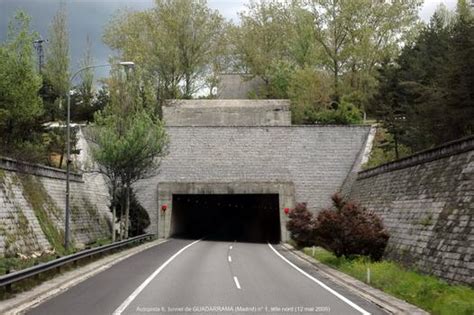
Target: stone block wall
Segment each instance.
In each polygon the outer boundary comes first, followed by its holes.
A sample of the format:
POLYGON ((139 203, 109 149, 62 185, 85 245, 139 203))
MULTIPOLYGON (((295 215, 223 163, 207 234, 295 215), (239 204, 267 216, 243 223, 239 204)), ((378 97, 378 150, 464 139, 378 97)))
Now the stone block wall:
MULTIPOLYGON (((151 224, 147 231, 158 233, 159 225, 158 221, 160 202, 170 202, 169 197, 175 192, 168 190, 165 195, 159 196, 159 192, 164 192, 159 186, 181 187, 180 184, 204 185, 215 187, 208 192, 218 191, 229 183, 233 183, 241 188, 245 188, 249 183, 253 185, 273 183, 294 183, 294 201, 299 202, 307 202, 310 209, 315 212, 331 204, 330 198, 332 194, 339 190, 355 167, 367 143, 370 126, 305 126, 203 127, 186 127, 166 127, 170 138, 169 155, 162 159, 159 174, 136 183, 135 188, 136 196, 140 203, 147 211, 151 219, 151 224)), ((282 203, 281 208, 289 206, 282 203)), ((171 208, 166 215, 171 215, 171 208)))
POLYGON ((425 151, 409 157, 371 169, 360 172, 358 178, 349 194, 368 208, 377 212, 382 218, 391 235, 385 254, 387 258, 402 262, 423 272, 435 275, 452 282, 474 285, 474 136, 447 144, 441 147, 425 151))
MULTIPOLYGON (((64 171, 44 166, 20 162, 11 159, 0 157, 0 256, 11 255, 18 253, 29 253, 33 251, 60 247, 64 238, 64 219, 66 175, 64 171)), ((72 241, 77 245, 81 243, 86 244, 110 235, 110 212, 108 208, 109 198, 107 188, 96 175, 88 174, 83 175, 71 174, 71 227, 72 241)))

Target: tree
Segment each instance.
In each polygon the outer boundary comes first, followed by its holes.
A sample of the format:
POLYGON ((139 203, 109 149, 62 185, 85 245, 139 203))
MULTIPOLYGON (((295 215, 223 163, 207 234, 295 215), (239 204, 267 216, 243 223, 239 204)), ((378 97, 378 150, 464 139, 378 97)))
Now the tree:
POLYGON ((329 110, 331 101, 332 89, 329 76, 325 72, 317 71, 309 67, 304 67, 306 68, 296 70, 293 74, 288 89, 288 95, 291 100, 292 114, 292 121, 296 124, 302 124, 315 123, 315 117, 318 112, 329 110))
POLYGON ((86 69, 80 72, 80 76, 81 82, 74 88, 74 92, 71 98, 71 120, 76 121, 89 122, 93 121, 94 114, 97 109, 96 105, 97 101, 95 98, 96 94, 94 88, 94 71, 92 67, 94 64, 94 59, 92 55, 92 43, 89 36, 87 34, 86 41, 86 49, 78 67, 86 69))
POLYGON ((374 137, 372 149, 370 153, 369 159, 363 166, 364 169, 366 169, 379 166, 379 165, 384 164, 409 155, 413 152, 405 145, 399 143, 398 141, 396 144, 393 135, 387 132, 385 128, 379 126, 376 130, 375 137, 374 137), (395 150, 396 146, 397 144, 397 150, 395 150))
POLYGON ((456 20, 451 32, 451 41, 448 51, 448 61, 445 65, 446 78, 440 80, 444 85, 446 93, 446 103, 449 115, 447 124, 450 126, 450 132, 444 135, 443 141, 447 141, 468 135, 474 134, 474 92, 473 88, 474 84, 474 18, 471 9, 465 0, 460 0, 458 4, 456 20))
POLYGON ((164 127, 159 120, 155 120, 147 113, 143 110, 132 113, 130 117, 123 119, 116 116, 98 117, 97 122, 98 123, 96 140, 99 147, 94 152, 94 157, 97 161, 104 169, 104 171, 115 184, 120 184, 125 193, 125 203, 124 207, 125 225, 125 239, 128 235, 130 196, 133 183, 152 174, 159 167, 159 162, 158 158, 165 154, 166 138, 164 127))
POLYGON ((398 76, 398 70, 397 66, 387 60, 384 61, 379 69, 379 87, 377 92, 373 97, 369 109, 374 118, 375 116, 382 121, 382 125, 389 133, 393 135, 395 159, 399 159, 400 155, 399 150, 400 138, 403 134, 405 129, 406 112, 407 110, 403 101, 403 97, 400 93, 400 84, 398 76))
MULTIPOLYGON (((140 235, 144 234, 146 229, 150 224, 150 218, 146 209, 142 207, 133 191, 130 195, 130 202, 129 211, 130 215, 129 234, 131 237, 140 235)), ((125 196, 125 192, 121 191, 120 186, 116 193, 115 204, 111 206, 116 208, 116 217, 125 217, 125 209, 123 209, 125 204, 124 200, 126 195, 125 196)), ((115 239, 112 240, 115 241, 115 239)))
POLYGON ((472 56, 474 52, 474 24, 471 12, 465 9, 466 1, 460 1, 458 13, 454 15, 446 13, 444 8, 435 12, 429 24, 422 29, 419 35, 411 45, 405 46, 400 56, 395 61, 388 61, 379 68, 379 89, 369 107, 369 112, 381 121, 383 125, 392 135, 395 143, 396 157, 400 157, 398 150, 400 144, 407 146, 414 151, 426 149, 471 134, 474 129, 474 99, 472 89, 474 82, 474 74, 472 56))
POLYGON ((219 50, 218 46, 224 30, 223 19, 219 13, 208 8, 205 0, 155 0, 155 5, 152 9, 140 12, 124 11, 118 13, 107 25, 104 36, 104 42, 112 48, 118 51, 121 58, 128 60, 132 60, 143 69, 143 74, 154 82, 157 96, 159 100, 179 98, 191 98, 196 91, 201 87, 211 73, 210 61, 219 50))
POLYGON ((443 67, 448 62, 447 57, 449 42, 449 32, 444 21, 435 13, 429 25, 422 30, 413 45, 406 46, 397 60, 391 72, 380 72, 382 83, 378 95, 393 95, 398 113, 384 117, 385 125, 394 136, 396 143, 395 148, 398 149, 398 142, 405 144, 416 151, 427 148, 440 141, 435 139, 446 116, 446 104, 443 100, 444 91, 438 88, 436 82, 444 72, 443 67), (394 81, 390 86, 383 84, 383 80, 394 81))
POLYGON ((346 1, 342 0, 279 0, 265 1, 250 1, 246 10, 240 13, 241 24, 232 28, 231 36, 234 56, 241 71, 260 78, 265 82, 264 90, 257 92, 255 96, 261 98, 290 98, 292 102, 292 113, 297 123, 337 123, 343 120, 345 124, 361 121, 361 115, 356 109, 364 109, 376 88, 377 82, 375 78, 376 68, 383 59, 396 56, 402 44, 417 28, 417 13, 422 1, 414 0, 388 3, 384 1, 376 2, 369 0, 346 1))
POLYGON ((33 54, 32 43, 37 36, 29 31, 30 17, 20 10, 9 24, 7 40, 0 45, 0 126, 1 154, 12 155, 22 159, 44 160, 44 148, 41 142, 41 134, 43 130, 38 122, 43 112, 43 104, 38 94, 41 84, 41 78, 35 69, 35 63, 33 54))
POLYGON ((313 16, 314 32, 316 41, 322 48, 321 62, 324 68, 332 74, 333 82, 334 97, 337 102, 341 95, 358 91, 363 94, 371 93, 366 88, 370 88, 370 79, 374 73, 374 67, 382 60, 396 55, 402 42, 414 27, 418 18, 418 10, 423 2, 419 0, 399 1, 392 2, 365 0, 346 1, 342 0, 308 0, 306 2, 313 16), (348 77, 349 85, 341 86, 342 77, 348 77))
POLYGON ((53 18, 49 29, 48 40, 48 44, 46 48, 46 62, 44 72, 45 87, 43 91, 45 100, 50 100, 51 102, 46 102, 46 111, 47 119, 54 121, 59 117, 63 117, 62 102, 70 88, 69 75, 70 77, 69 66, 70 62, 69 51, 69 37, 67 23, 67 14, 65 4, 61 3, 60 7, 53 18))
MULTIPOLYGON (((112 184, 112 197, 116 198, 117 189, 123 190, 125 196, 123 205, 125 226, 124 237, 128 237, 130 205, 130 198, 132 191, 132 184, 136 181, 151 175, 158 169, 161 157, 165 155, 168 141, 163 123, 155 115, 147 102, 143 100, 143 95, 139 89, 139 75, 130 75, 130 81, 121 80, 115 71, 114 83, 115 87, 111 89, 111 95, 110 102, 104 110, 96 115, 96 126, 94 137, 97 147, 93 152, 94 159, 102 166, 102 172, 108 176, 112 184)), ((115 200, 112 201, 114 215, 115 213, 115 200)))
MULTIPOLYGON (((283 96, 285 91, 272 89, 274 69, 283 64, 289 65, 295 69, 308 68, 320 71, 331 73, 333 100, 339 102, 342 95, 352 95, 352 102, 359 107, 365 105, 370 94, 375 88, 376 82, 373 77, 375 66, 384 58, 396 56, 402 43, 416 29, 417 13, 422 1, 414 0, 387 3, 383 1, 361 0, 352 1, 336 0, 281 0, 261 1, 251 1, 246 10, 240 13, 241 24, 234 27, 232 40, 234 48, 234 53, 239 62, 241 69, 263 79, 267 86, 266 93, 259 96, 269 98, 283 96)), ((277 76, 278 81, 282 76, 277 76)))
POLYGON ((239 13, 241 21, 240 25, 231 28, 231 37, 233 49, 233 54, 237 59, 237 66, 241 72, 251 73, 252 77, 256 76, 262 79, 265 84, 265 91, 259 91, 259 97, 268 98, 274 98, 286 95, 286 90, 272 88, 272 84, 276 75, 280 80, 288 80, 288 71, 282 70, 285 68, 291 68, 288 40, 290 33, 290 19, 288 2, 275 0, 267 1, 256 1, 252 0, 247 6, 247 10, 239 13), (283 78, 281 74, 285 75, 283 78))

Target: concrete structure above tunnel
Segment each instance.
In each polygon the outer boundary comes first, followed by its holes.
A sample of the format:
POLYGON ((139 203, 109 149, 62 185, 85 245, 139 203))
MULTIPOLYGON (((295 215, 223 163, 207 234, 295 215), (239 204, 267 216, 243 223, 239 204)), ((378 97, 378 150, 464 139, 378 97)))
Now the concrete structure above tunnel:
POLYGON ((162 160, 159 175, 140 181, 135 187, 138 200, 150 215, 151 224, 147 231, 158 233, 162 237, 169 237, 172 226, 173 194, 248 194, 271 193, 279 194, 279 208, 281 239, 286 240, 287 234, 282 210, 286 207, 292 208, 296 202, 307 202, 310 209, 315 212, 330 205, 330 196, 351 181, 354 173, 360 169, 361 158, 366 152, 370 126, 168 126, 167 131, 170 138, 169 155, 162 160), (164 203, 169 207, 164 214, 159 210, 164 203))
POLYGON ((288 100, 173 100, 168 102, 166 106, 163 106, 163 118, 168 126, 287 126, 291 125, 291 121, 290 104, 288 100))

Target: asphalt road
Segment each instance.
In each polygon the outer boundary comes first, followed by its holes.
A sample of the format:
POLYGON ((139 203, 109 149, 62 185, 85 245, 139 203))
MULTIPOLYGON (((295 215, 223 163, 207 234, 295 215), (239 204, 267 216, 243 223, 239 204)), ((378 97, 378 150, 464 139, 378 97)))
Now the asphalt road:
POLYGON ((228 242, 180 240, 174 239, 146 250, 119 263, 29 311, 28 314, 65 314, 69 315, 82 314, 248 314, 385 314, 376 306, 353 295, 318 275, 317 270, 293 257, 278 245, 228 242))

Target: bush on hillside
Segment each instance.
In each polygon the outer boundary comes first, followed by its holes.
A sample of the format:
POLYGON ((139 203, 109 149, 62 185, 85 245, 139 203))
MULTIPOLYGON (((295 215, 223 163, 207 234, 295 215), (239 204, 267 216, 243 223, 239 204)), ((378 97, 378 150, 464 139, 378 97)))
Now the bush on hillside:
POLYGON ((314 224, 314 239, 316 244, 331 251, 338 257, 344 256, 350 258, 359 255, 369 256, 373 260, 380 260, 384 252, 389 236, 384 227, 382 220, 372 211, 366 209, 353 201, 344 201, 342 197, 338 194, 332 195, 333 209, 326 209, 321 211, 316 218, 314 224))
POLYGON ((329 109, 314 113, 313 118, 315 123, 322 124, 332 124, 341 125, 358 124, 362 123, 363 119, 362 113, 357 107, 350 103, 342 99, 341 103, 335 103, 329 109))

